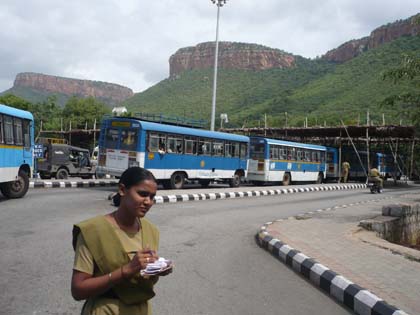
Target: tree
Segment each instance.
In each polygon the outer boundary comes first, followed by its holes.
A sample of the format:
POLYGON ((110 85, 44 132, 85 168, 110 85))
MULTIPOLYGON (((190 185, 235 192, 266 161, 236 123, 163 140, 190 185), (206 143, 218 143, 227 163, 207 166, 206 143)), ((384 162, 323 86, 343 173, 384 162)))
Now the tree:
POLYGON ((33 105, 33 104, 29 102, 24 99, 19 97, 12 94, 8 94, 4 95, 0 95, 0 104, 2 104, 16 108, 29 111, 32 111, 33 105))
POLYGON ((84 128, 86 123, 90 126, 92 126, 95 120, 99 123, 105 114, 110 113, 110 109, 106 107, 106 105, 92 97, 84 98, 71 97, 67 102, 63 110, 63 115, 68 123, 71 121, 72 125, 72 128, 84 128))
MULTIPOLYGON (((415 55, 404 55, 401 66, 395 69, 390 70, 384 73, 383 78, 385 80, 391 80, 394 84, 398 84, 406 80, 410 81, 414 86, 416 92, 403 93, 396 95, 392 95, 384 100, 381 105, 390 107, 391 106, 400 105, 402 110, 408 115, 416 126, 420 126, 420 57, 418 53, 415 55)), ((420 25, 420 15, 416 15, 411 23, 420 25)))

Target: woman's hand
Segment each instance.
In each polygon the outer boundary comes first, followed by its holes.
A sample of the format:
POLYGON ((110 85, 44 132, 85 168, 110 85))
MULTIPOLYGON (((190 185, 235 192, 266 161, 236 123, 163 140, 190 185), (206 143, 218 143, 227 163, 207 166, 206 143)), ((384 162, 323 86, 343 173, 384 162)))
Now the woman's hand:
POLYGON ((128 264, 123 266, 122 269, 123 277, 126 278, 130 278, 134 276, 140 272, 140 270, 146 269, 148 263, 154 263, 158 258, 156 252, 152 250, 151 250, 148 245, 147 247, 143 249, 138 251, 133 258, 128 264))

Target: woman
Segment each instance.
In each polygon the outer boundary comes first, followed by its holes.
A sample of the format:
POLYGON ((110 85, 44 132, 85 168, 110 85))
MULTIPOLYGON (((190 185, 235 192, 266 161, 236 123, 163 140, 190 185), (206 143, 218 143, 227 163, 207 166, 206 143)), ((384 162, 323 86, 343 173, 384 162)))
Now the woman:
POLYGON ((116 211, 87 220, 74 226, 73 233, 73 246, 75 250, 75 258, 71 286, 72 296, 77 300, 86 300, 82 310, 82 315, 150 315, 151 311, 149 300, 154 296, 153 286, 157 281, 158 277, 140 277, 140 270, 145 269, 148 263, 152 263, 159 258, 156 253, 159 241, 159 231, 154 225, 144 218, 152 205, 157 188, 156 180, 151 172, 139 167, 133 167, 127 169, 122 175, 119 182, 119 205, 116 211))

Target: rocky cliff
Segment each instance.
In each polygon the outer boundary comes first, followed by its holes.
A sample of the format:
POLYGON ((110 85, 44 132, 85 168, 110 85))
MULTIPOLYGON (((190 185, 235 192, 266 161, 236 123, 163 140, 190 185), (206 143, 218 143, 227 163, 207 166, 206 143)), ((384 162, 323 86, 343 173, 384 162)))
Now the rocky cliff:
POLYGON ((13 88, 27 88, 53 94, 54 93, 63 94, 68 96, 89 97, 94 97, 112 105, 119 103, 133 95, 133 91, 126 87, 111 83, 96 81, 83 80, 66 78, 35 73, 21 73, 16 76, 13 88))
POLYGON ((325 59, 333 62, 342 63, 351 59, 357 56, 361 53, 370 49, 376 48, 381 45, 403 36, 414 36, 420 34, 420 24, 414 22, 420 18, 420 14, 407 19, 394 22, 380 27, 371 32, 370 36, 355 40, 348 41, 337 48, 327 52, 323 57, 325 59))
MULTIPOLYGON (((254 44, 249 44, 229 42, 219 42, 219 67, 229 69, 264 70, 274 68, 285 68, 293 66, 295 60, 294 56, 276 49, 254 44)), ((198 46, 182 48, 172 55, 169 60, 170 68, 170 77, 173 77, 187 70, 213 68, 214 64, 215 43, 211 42, 198 44, 198 46)))

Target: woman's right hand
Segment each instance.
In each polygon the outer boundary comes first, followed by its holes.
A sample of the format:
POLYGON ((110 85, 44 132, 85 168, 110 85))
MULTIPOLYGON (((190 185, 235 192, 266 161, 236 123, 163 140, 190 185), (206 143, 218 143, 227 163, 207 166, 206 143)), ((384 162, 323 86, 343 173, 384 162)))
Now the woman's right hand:
POLYGON ((155 252, 148 247, 145 248, 141 250, 139 250, 128 264, 123 266, 122 272, 124 278, 130 278, 134 276, 139 273, 141 269, 146 269, 147 265, 147 264, 155 262, 157 260, 157 256, 155 252))

